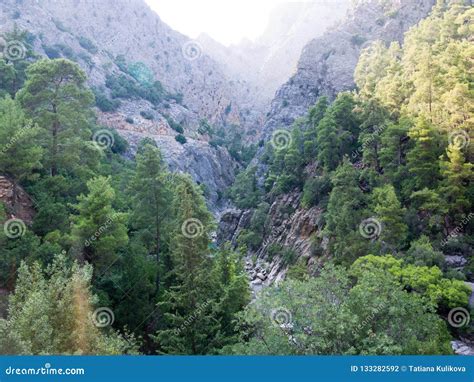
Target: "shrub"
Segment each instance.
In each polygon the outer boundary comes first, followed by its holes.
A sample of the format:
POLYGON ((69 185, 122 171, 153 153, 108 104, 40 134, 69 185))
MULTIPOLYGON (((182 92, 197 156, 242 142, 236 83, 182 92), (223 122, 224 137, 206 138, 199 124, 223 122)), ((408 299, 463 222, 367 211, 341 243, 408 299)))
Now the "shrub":
POLYGON ((88 51, 93 54, 96 54, 98 51, 98 49, 96 45, 89 39, 83 36, 79 36, 78 39, 80 46, 88 51))
POLYGON ((304 185, 302 203, 305 208, 307 208, 318 205, 323 199, 327 200, 327 196, 328 196, 330 192, 332 187, 330 177, 326 175, 325 175, 307 179, 304 185))
POLYGON ((174 121, 171 117, 167 116, 165 116, 165 120, 166 119, 168 124, 172 129, 181 134, 185 133, 184 132, 184 130, 181 124, 174 121))
POLYGON ((161 83, 158 80, 151 84, 141 84, 131 77, 121 74, 123 75, 107 75, 106 82, 106 86, 111 89, 112 95, 115 98, 135 99, 140 98, 147 100, 155 105, 162 101, 166 95, 166 93, 161 83))
POLYGON ((263 239, 261 235, 251 230, 247 229, 242 229, 237 239, 237 243, 239 247, 241 247, 245 246, 250 249, 253 250, 257 250, 261 244, 263 239))
POLYGON ((127 117, 126 116, 125 121, 130 124, 134 124, 134 119, 131 117, 127 117))
POLYGON ((94 89, 93 92, 94 92, 96 105, 101 111, 105 112, 109 112, 117 110, 120 105, 120 101, 118 100, 111 100, 102 92, 100 90, 94 89))
POLYGON ((56 59, 61 57, 60 51, 55 47, 53 46, 47 46, 43 45, 43 50, 44 50, 46 55, 51 59, 56 59))
POLYGON ((351 43, 354 45, 359 46, 363 44, 366 40, 366 38, 362 36, 358 35, 353 35, 351 38, 351 43))
POLYGON ((175 136, 175 140, 182 144, 185 144, 187 141, 184 135, 180 134, 179 134, 175 136))
POLYGON ((141 111, 140 114, 142 117, 148 120, 153 120, 154 118, 154 117, 151 111, 141 111))

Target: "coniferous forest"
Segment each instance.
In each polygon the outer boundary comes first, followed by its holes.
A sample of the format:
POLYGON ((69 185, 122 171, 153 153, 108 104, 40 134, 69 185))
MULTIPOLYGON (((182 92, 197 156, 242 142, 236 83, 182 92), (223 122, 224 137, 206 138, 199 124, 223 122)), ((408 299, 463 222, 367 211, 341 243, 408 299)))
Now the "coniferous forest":
MULTIPOLYGON (((0 354, 39 354, 268 355, 347 355, 454 354, 452 341, 474 342, 470 301, 474 279, 473 158, 474 105, 473 64, 474 8, 461 1, 438 1, 427 16, 405 32, 402 42, 374 41, 363 46, 353 75, 356 87, 333 96, 321 94, 301 118, 254 141, 243 133, 224 133, 225 127, 201 119, 200 132, 209 137, 214 150, 228 150, 239 172, 230 187, 219 190, 219 199, 248 214, 248 223, 230 240, 215 239, 223 224, 208 202, 209 189, 190 174, 169 168, 159 143, 148 136, 131 143, 114 128, 101 124, 98 114, 111 112, 128 99, 146 100, 150 105, 183 103, 181 94, 164 86, 157 78, 143 80, 148 71, 118 57, 123 72, 107 76, 107 92, 89 85, 89 75, 77 58, 56 46, 57 54, 45 55, 34 48, 40 36, 18 26, 2 35, 6 45, 20 44, 21 60, 14 48, 0 58, 0 182, 8 185, 10 203, 0 197, 0 317, 0 354), (271 212, 284 195, 299 195, 297 205, 286 215, 305 210, 317 217, 306 255, 280 243, 267 244, 268 232, 277 226, 271 212), (284 276, 256 290, 247 273, 260 257, 284 270, 284 276)), ((180 146, 191 145, 186 129, 170 117, 168 121, 180 146)), ((85 38, 82 43, 91 55, 97 47, 85 38)), ((154 119, 143 111, 144 120, 154 119)))

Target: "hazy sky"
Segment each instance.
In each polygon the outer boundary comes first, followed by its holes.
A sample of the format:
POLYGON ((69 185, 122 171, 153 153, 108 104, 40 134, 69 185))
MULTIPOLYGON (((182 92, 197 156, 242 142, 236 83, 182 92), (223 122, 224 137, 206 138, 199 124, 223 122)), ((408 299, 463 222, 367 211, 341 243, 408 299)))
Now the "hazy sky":
POLYGON ((204 32, 216 40, 226 45, 237 43, 244 37, 253 40, 262 33, 268 21, 268 17, 271 10, 275 5, 285 1, 281 0, 146 0, 150 7, 156 11, 162 20, 176 30, 193 38, 204 32))

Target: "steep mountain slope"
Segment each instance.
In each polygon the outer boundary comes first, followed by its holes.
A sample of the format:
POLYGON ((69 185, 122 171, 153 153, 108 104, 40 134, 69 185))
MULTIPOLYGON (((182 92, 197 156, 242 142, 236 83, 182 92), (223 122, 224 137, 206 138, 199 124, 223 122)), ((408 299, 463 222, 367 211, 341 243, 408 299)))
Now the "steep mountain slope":
POLYGON ((268 106, 276 91, 296 70, 296 65, 302 49, 311 39, 321 36, 333 24, 343 19, 349 5, 349 0, 332 0, 328 1, 292 2, 279 4, 273 11, 270 16, 268 24, 264 32, 255 42, 244 40, 239 44, 225 47, 204 34, 198 39, 208 54, 222 64, 225 71, 230 76, 246 82, 250 87, 259 107, 268 107, 268 106))
POLYGON ((246 92, 236 88, 243 85, 230 81, 223 73, 218 64, 201 51, 199 45, 169 27, 141 0, 114 0, 96 1, 64 0, 59 3, 54 0, 37 1, 33 0, 16 1, 6 0, 0 4, 0 34, 11 31, 15 26, 30 33, 31 44, 36 52, 51 58, 66 57, 78 62, 87 73, 90 86, 96 88, 107 99, 123 85, 127 86, 130 81, 145 85, 159 81, 158 91, 165 95, 154 103, 142 96, 122 95, 120 105, 117 109, 99 114, 99 122, 106 126, 115 128, 133 142, 143 135, 157 139, 166 159, 175 169, 192 173, 195 180, 208 186, 210 205, 215 206, 218 201, 218 189, 225 189, 232 180, 235 165, 225 149, 208 146, 209 132, 198 132, 202 119, 214 126, 242 125, 250 122, 253 116, 249 110, 246 114, 240 109, 238 95, 246 92), (174 139, 177 129, 176 125, 181 125, 188 142, 182 145, 174 139))
POLYGON ((345 21, 319 38, 314 39, 305 46, 298 63, 297 71, 278 91, 272 102, 268 117, 265 123, 263 134, 268 138, 275 129, 288 127, 297 118, 305 114, 307 110, 320 96, 325 95, 332 99, 338 92, 354 88, 354 72, 361 50, 371 42, 377 40, 389 42, 394 41, 402 41, 404 32, 428 14, 436 0, 398 0, 389 2, 378 0, 358 0, 351 8, 345 21))
MULTIPOLYGON (((422 1, 404 0, 389 3, 378 0, 368 0, 355 3, 345 22, 320 38, 312 40, 303 50, 296 74, 278 90, 263 130, 264 137, 269 141, 274 129, 288 129, 296 119, 307 114, 309 107, 313 105, 320 96, 325 95, 333 99, 338 92, 355 88, 354 72, 362 48, 374 40, 391 41, 403 41, 404 32, 428 15, 435 1, 431 0, 422 1)), ((286 267, 281 256, 268 256, 269 250, 276 245, 294 250, 299 257, 309 257, 313 249, 312 238, 322 230, 322 211, 316 207, 307 210, 301 206, 301 192, 296 191, 271 199, 261 245, 253 252, 257 260, 253 266, 260 270, 265 269, 268 276, 264 277, 263 284, 269 284, 284 277, 286 267)), ((223 214, 220 235, 220 241, 235 240, 242 231, 248 229, 254 211, 232 209, 223 214)), ((257 168, 258 181, 262 187, 267 166, 261 161, 264 151, 262 147, 253 163, 257 168)), ((263 281, 257 277, 257 272, 251 272, 253 281, 258 290, 263 281)))

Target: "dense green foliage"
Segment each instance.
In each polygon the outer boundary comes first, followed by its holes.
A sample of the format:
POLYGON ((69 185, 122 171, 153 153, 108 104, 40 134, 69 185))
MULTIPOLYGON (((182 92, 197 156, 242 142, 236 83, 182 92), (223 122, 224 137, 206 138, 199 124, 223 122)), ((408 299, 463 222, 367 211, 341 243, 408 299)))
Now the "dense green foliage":
POLYGON ((265 292, 240 315, 241 342, 225 351, 249 354, 449 354, 449 334, 441 317, 446 318, 450 309, 457 307, 467 308, 471 292, 463 280, 472 280, 472 266, 454 270, 445 263, 445 255, 461 255, 471 261, 473 242, 472 208, 474 197, 472 185, 472 145, 468 142, 473 130, 472 62, 468 58, 474 52, 469 40, 473 10, 459 2, 448 5, 440 0, 429 17, 406 33, 404 45, 377 42, 363 50, 355 74, 358 91, 339 94, 331 104, 326 97, 321 97, 304 118, 297 120, 287 132, 285 146, 268 144, 263 158, 266 168, 249 168, 240 174, 230 193, 238 207, 253 209, 261 225, 252 224, 240 233, 237 243, 252 252, 263 252, 269 262, 278 256, 284 263, 287 249, 277 244, 261 245, 273 238, 265 233, 265 227, 272 224, 272 217, 255 208, 261 204, 277 206, 283 194, 301 195, 299 209, 315 207, 324 213, 319 220, 320 230, 313 235, 315 249, 311 255, 316 265, 331 257, 336 265, 314 270, 318 277, 310 277, 304 259, 289 262, 288 280, 265 292), (275 323, 273 316, 278 309, 285 320, 275 323), (257 181, 257 171, 263 180, 264 188, 257 181))
MULTIPOLYGON (((117 109, 121 99, 146 99, 155 107, 164 100, 181 101, 182 96, 168 93, 142 62, 128 62, 121 55, 114 60, 120 71, 108 75, 104 88, 89 90, 85 73, 67 57, 68 50, 55 45, 48 52, 58 54, 57 59, 38 59, 30 49, 31 35, 15 30, 4 39, 22 41, 26 48, 23 60, 0 59, 0 174, 13 182, 15 197, 20 185, 32 199, 34 212, 19 236, 9 234, 7 224, 19 213, 21 205, 0 203, 0 288, 9 294, 8 314, 0 322, 0 353, 37 354, 451 354, 450 339, 458 332, 445 321, 451 308, 467 308, 471 291, 463 281, 473 279, 472 170, 472 147, 468 141, 473 129, 472 54, 472 8, 439 1, 429 17, 407 32, 404 45, 376 42, 363 50, 355 74, 357 90, 338 94, 333 100, 323 96, 289 129, 282 129, 286 143, 282 146, 270 141, 263 149, 262 161, 242 169, 228 193, 238 208, 247 210, 248 223, 236 239, 237 251, 228 242, 218 246, 212 239, 217 227, 206 205, 203 193, 187 174, 170 173, 154 140, 145 139, 138 144, 135 159, 123 157, 127 144, 115 131, 98 126, 93 106, 107 112, 117 109), (267 240, 275 225, 282 233, 295 210, 317 213, 310 257, 303 257, 283 240, 267 240), (288 270, 286 280, 266 288, 252 301, 242 257, 258 254, 288 270), (449 268, 444 256, 461 254, 471 262, 464 269, 449 268), (95 317, 102 308, 112 318, 105 325, 95 317), (293 204, 282 207, 275 203, 290 194, 293 204), (272 214, 283 218, 275 223, 272 214)), ((212 126, 202 119, 198 132, 217 150, 226 150, 243 166, 249 164, 258 147, 246 142, 237 126, 212 126)), ((183 126, 168 117, 178 142, 186 144, 183 126)), ((79 38, 80 47, 93 54, 98 48, 86 38, 79 38)), ((154 112, 143 109, 142 116, 152 120, 154 112)), ((359 35, 352 41, 356 46, 363 42, 359 35)), ((225 113, 234 112, 230 103, 225 113)))
MULTIPOLYGON (((0 319, 0 352, 23 354, 113 354, 138 353, 209 354, 237 341, 234 316, 246 306, 249 300, 248 286, 241 262, 242 258, 228 247, 219 249, 211 242, 211 232, 215 229, 212 216, 208 211, 200 188, 188 177, 169 173, 153 140, 146 139, 139 143, 135 160, 129 160, 119 156, 126 151, 127 143, 114 131, 97 126, 94 114, 94 93, 86 85, 86 76, 77 64, 62 58, 36 60, 24 68, 2 61, 11 71, 12 79, 25 72, 24 86, 15 93, 10 83, 3 83, 0 106, 0 174, 15 183, 14 192, 21 185, 33 199, 35 211, 32 224, 25 225, 19 236, 9 236, 7 219, 15 216, 20 206, 0 204, 0 221, 6 225, 0 232, 0 287, 10 292, 7 319, 0 319), (107 325, 102 325, 101 316, 95 313, 105 310, 113 317, 107 325)), ((146 86, 144 67, 127 66, 128 74, 147 91, 160 90, 156 83, 146 86)), ((96 90, 97 105, 109 112, 109 100, 96 90)), ((146 96, 157 102, 161 96, 155 95, 146 96)), ((131 96, 125 88, 124 96, 131 96)))
POLYGON ((326 264, 319 277, 302 280, 289 280, 278 286, 264 291, 263 295, 249 306, 245 313, 239 319, 242 343, 230 347, 224 350, 239 354, 349 354, 445 354, 450 352, 449 337, 445 324, 421 298, 404 290, 396 280, 375 270, 364 273, 353 283, 346 270, 326 264))

